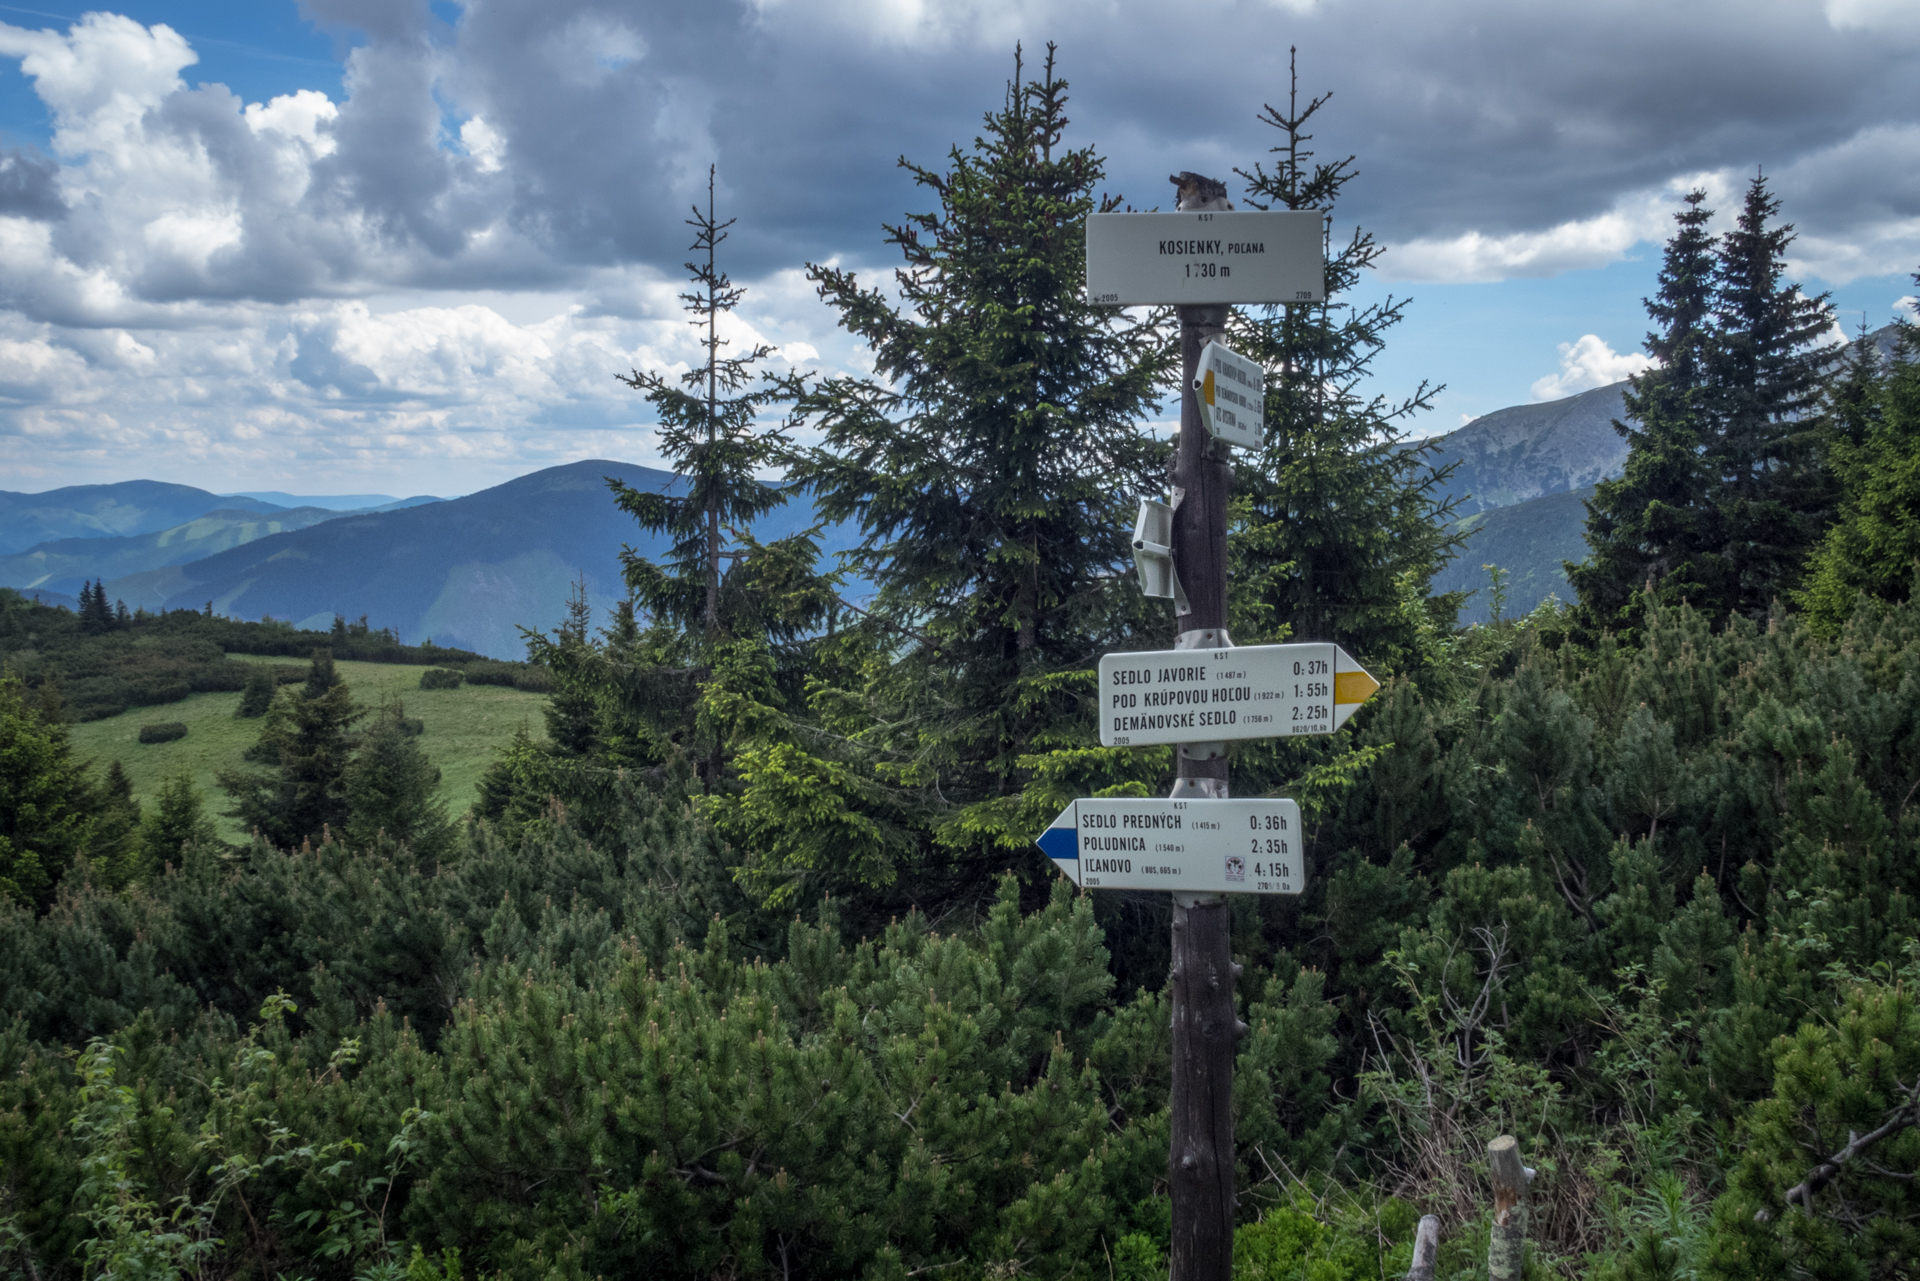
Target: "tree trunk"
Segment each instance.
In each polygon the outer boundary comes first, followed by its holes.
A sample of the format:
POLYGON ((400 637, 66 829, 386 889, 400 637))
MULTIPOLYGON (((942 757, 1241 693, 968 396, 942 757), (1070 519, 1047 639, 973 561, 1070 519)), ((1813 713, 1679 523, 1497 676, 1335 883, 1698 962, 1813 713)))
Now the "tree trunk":
POLYGON ((1487 1146, 1494 1199, 1494 1211, 1488 1250, 1488 1281, 1520 1281, 1524 1274, 1524 1256, 1528 1225, 1527 1184, 1532 1172, 1521 1165, 1516 1139, 1505 1135, 1496 1138, 1487 1146))

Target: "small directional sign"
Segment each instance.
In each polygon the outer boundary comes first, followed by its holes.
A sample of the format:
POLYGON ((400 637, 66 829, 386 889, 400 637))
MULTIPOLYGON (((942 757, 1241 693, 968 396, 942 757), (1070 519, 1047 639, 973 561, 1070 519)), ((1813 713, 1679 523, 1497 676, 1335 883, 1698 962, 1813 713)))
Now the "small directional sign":
POLYGON ((1261 366, 1217 341, 1211 341, 1202 351, 1199 362, 1200 375, 1194 381, 1203 425, 1211 437, 1237 447, 1255 449, 1262 444, 1265 372, 1261 366))
POLYGON ((1304 869, 1299 848, 1300 816, 1297 802, 1281 799, 1216 799, 1082 798, 1071 803, 1035 843, 1076 884, 1087 888, 1294 894, 1304 890, 1304 869))
POLYGON ((1336 731, 1380 686, 1356 661, 1331 642, 1108 654, 1099 662, 1100 732, 1102 746, 1138 746, 1326 734, 1336 731))
POLYGON ((1100 304, 1313 303, 1325 300, 1322 216, 1317 210, 1090 214, 1086 231, 1086 285, 1089 302, 1100 304))

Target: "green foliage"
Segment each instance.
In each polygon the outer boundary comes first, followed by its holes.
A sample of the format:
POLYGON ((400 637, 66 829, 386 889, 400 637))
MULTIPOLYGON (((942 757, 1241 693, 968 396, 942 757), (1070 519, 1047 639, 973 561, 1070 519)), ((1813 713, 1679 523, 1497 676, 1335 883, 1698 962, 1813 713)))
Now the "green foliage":
POLYGON ((110 626, 102 628, 67 610, 31 602, 9 589, 0 588, 0 656, 30 689, 41 692, 58 687, 73 720, 82 722, 113 716, 133 707, 173 704, 197 692, 242 691, 260 668, 228 658, 232 653, 307 657, 318 644, 329 643, 338 658, 401 663, 470 663, 480 656, 431 646, 404 647, 388 632, 342 621, 330 643, 327 633, 298 631, 281 622, 247 622, 189 610, 120 616, 108 612, 110 626))
POLYGON ((422 860, 434 860, 448 853, 455 833, 444 802, 436 796, 442 775, 419 745, 419 723, 407 719, 403 705, 397 698, 382 704, 374 714, 369 728, 360 738, 341 781, 350 818, 345 829, 349 840, 365 849, 383 838, 407 846, 422 860))
POLYGON ((48 719, 27 703, 21 681, 11 676, 0 676, 0 900, 45 905, 55 883, 91 840, 95 825, 91 794, 83 774, 84 766, 72 756, 64 724, 48 719))
POLYGON ((236 718, 251 719, 264 716, 271 706, 277 685, 274 672, 267 667, 259 666, 248 672, 240 701, 234 713, 236 718))
MULTIPOLYGON (((1453 505, 1434 496, 1450 469, 1434 469, 1430 445, 1408 445, 1407 423, 1430 407, 1442 388, 1423 383, 1399 402, 1361 393, 1389 331, 1405 317, 1404 298, 1359 306, 1346 300, 1385 249, 1357 227, 1326 253, 1325 302, 1312 306, 1269 306, 1239 310, 1231 336, 1234 348, 1266 367, 1265 444, 1235 469, 1231 627, 1240 643, 1294 638, 1337 641, 1376 664, 1390 663, 1411 644, 1397 583, 1409 576, 1424 604, 1427 584, 1463 539, 1447 527, 1453 505)), ((1330 235, 1333 206, 1354 175, 1353 157, 1316 163, 1305 127, 1329 99, 1323 95, 1301 107, 1294 93, 1285 112, 1266 105, 1260 121, 1280 131, 1273 170, 1257 164, 1248 174, 1248 201, 1253 207, 1325 210, 1330 235)), ((1433 605, 1449 624, 1458 600, 1444 598, 1433 605)))
POLYGON ((773 352, 764 345, 736 355, 722 355, 729 342, 718 335, 720 320, 735 309, 745 294, 718 265, 718 250, 734 220, 718 221, 714 205, 715 172, 710 166, 708 207, 693 209, 695 261, 686 264, 694 288, 680 297, 701 335, 705 358, 674 382, 656 373, 634 371, 620 380, 645 394, 657 417, 659 448, 680 481, 675 492, 642 492, 611 478, 607 481, 619 506, 652 533, 666 532, 672 539, 667 568, 656 566, 628 548, 622 554, 626 582, 636 604, 672 626, 713 639, 737 629, 737 622, 722 617, 751 602, 735 600, 723 612, 724 562, 742 554, 728 545, 742 541, 735 529, 786 503, 788 493, 759 479, 760 473, 783 458, 789 444, 784 432, 755 422, 767 397, 764 389, 752 392, 755 365, 773 352))
POLYGON ((185 723, 175 721, 151 722, 142 726, 138 732, 138 741, 146 744, 170 742, 186 737, 188 729, 185 723))
POLYGON ((1920 1011, 1912 989, 1920 965, 1909 965, 1894 983, 1883 966, 1878 981, 1848 981, 1828 1017, 1812 1019, 1774 1043, 1773 1093, 1754 1107, 1741 1127, 1741 1156, 1730 1177, 1728 1191, 1715 1206, 1704 1276, 1712 1278, 1846 1278, 1902 1276, 1920 1256, 1920 1196, 1907 1176, 1920 1162, 1920 1011))
POLYGON ((1234 1275, 1247 1281, 1370 1281, 1403 1275, 1410 1261, 1412 1240, 1419 1215, 1406 1203, 1392 1198, 1377 1206, 1363 1206, 1341 1196, 1318 1205, 1305 1188, 1296 1188, 1288 1201, 1265 1210, 1257 1221, 1237 1231, 1234 1243, 1234 1275))
POLYGON ((352 727, 365 713, 354 704, 348 687, 335 671, 331 651, 324 647, 314 650, 306 685, 276 700, 247 759, 268 770, 222 770, 218 780, 233 802, 232 816, 276 846, 291 847, 345 827, 350 811, 345 779, 353 746, 352 727))
POLYGON ((460 671, 446 668, 429 668, 421 674, 419 688, 423 690, 441 690, 458 688, 465 678, 460 671))
POLYGON ((1835 494, 1826 456, 1831 423, 1819 410, 1830 354, 1817 345, 1833 321, 1825 295, 1810 298, 1782 278, 1792 227, 1774 223, 1780 204, 1756 176, 1734 229, 1721 238, 1709 233, 1704 191, 1690 192, 1665 252, 1658 293, 1646 305, 1659 329, 1646 340, 1657 367, 1634 377, 1625 405, 1629 421, 1614 424, 1630 444, 1624 476, 1600 482, 1588 507, 1589 560, 1566 568, 1591 630, 1635 626, 1644 587, 1666 605, 1687 601, 1712 616, 1735 612, 1759 619, 1799 580, 1803 560, 1832 517, 1835 494))
POLYGON ((1834 417, 1852 423, 1853 430, 1833 445, 1834 465, 1842 492, 1838 517, 1810 558, 1805 585, 1798 597, 1814 626, 1829 634, 1836 632, 1862 593, 1884 600, 1908 598, 1920 557, 1920 365, 1913 358, 1912 329, 1904 328, 1898 360, 1881 370, 1870 342, 1857 342, 1851 354, 1852 376, 1838 389, 1834 417))
POLYGON ((842 268, 812 266, 808 273, 847 331, 874 351, 874 378, 795 379, 786 386, 795 422, 821 434, 823 445, 797 462, 790 475, 814 491, 823 519, 857 522, 864 540, 847 565, 879 592, 849 631, 830 636, 805 688, 784 690, 793 729, 749 741, 742 789, 721 794, 717 822, 764 833, 755 854, 770 872, 806 878, 824 847, 782 813, 792 787, 821 788, 820 806, 846 818, 862 879, 886 884, 903 854, 936 841, 946 857, 999 857, 1031 835, 1012 815, 1036 754, 1090 744, 1084 693, 1053 684, 1133 632, 1138 599, 1121 575, 1131 561, 1127 537, 1136 495, 1159 490, 1164 449, 1138 431, 1170 369, 1161 314, 1139 320, 1084 299, 1084 216, 1119 204, 1094 195, 1104 169, 1091 148, 1065 146, 1067 88, 1050 53, 1041 77, 1027 81, 1018 60, 1005 102, 970 149, 954 149, 944 170, 901 162, 937 206, 885 231, 904 261, 889 292, 866 286, 842 268))
POLYGON ((212 849, 219 844, 213 821, 203 812, 204 799, 187 775, 175 775, 162 783, 151 807, 142 818, 139 837, 146 870, 158 871, 165 863, 179 863, 189 847, 212 849))

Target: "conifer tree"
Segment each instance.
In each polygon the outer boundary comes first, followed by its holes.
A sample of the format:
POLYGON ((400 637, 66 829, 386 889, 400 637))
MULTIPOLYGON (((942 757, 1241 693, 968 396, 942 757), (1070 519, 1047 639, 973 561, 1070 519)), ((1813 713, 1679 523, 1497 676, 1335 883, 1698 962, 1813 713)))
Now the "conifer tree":
POLYGON ((1806 580, 1797 597, 1817 631, 1831 636, 1853 611, 1860 595, 1892 601, 1907 600, 1920 567, 1920 362, 1914 359, 1920 340, 1913 326, 1902 322, 1895 360, 1885 369, 1878 367, 1872 343, 1864 337, 1855 346, 1848 376, 1839 383, 1831 413, 1836 425, 1832 464, 1842 492, 1837 519, 1809 558, 1806 580))
POLYGON ((421 748, 414 723, 408 721, 402 701, 396 698, 379 706, 344 773, 343 788, 350 815, 345 831, 356 848, 371 848, 381 836, 405 846, 424 859, 440 859, 449 849, 455 833, 443 800, 437 796, 442 774, 421 748))
POLYGON ((83 632, 90 635, 103 634, 113 629, 114 618, 112 609, 107 600, 103 581, 90 581, 83 583, 80 595, 80 619, 83 632))
POLYGON ((1587 505, 1588 560, 1565 566, 1588 626, 1596 631, 1629 624, 1633 601, 1650 580, 1659 601, 1703 600, 1725 593, 1729 573, 1718 553, 1718 520, 1709 498, 1713 480, 1701 452, 1712 430, 1708 383, 1716 337, 1713 302, 1716 239, 1707 227, 1714 211, 1704 208, 1705 190, 1694 189, 1675 218, 1677 230, 1666 246, 1655 295, 1644 304, 1659 328, 1646 336, 1645 348, 1658 364, 1633 376, 1623 402, 1627 418, 1612 425, 1628 441, 1629 453, 1622 477, 1600 481, 1587 505))
POLYGON ((1667 247, 1657 297, 1647 300, 1648 313, 1662 326, 1645 344, 1660 365, 1635 378, 1626 408, 1638 427, 1616 424, 1631 446, 1624 476, 1601 484, 1589 506, 1590 559, 1567 570, 1589 629, 1632 624, 1635 596, 1651 582, 1655 600, 1689 602, 1715 618, 1733 611, 1758 619, 1796 582, 1806 554, 1832 516, 1836 495, 1826 466, 1826 420, 1818 411, 1831 353, 1815 345, 1833 321, 1825 295, 1809 297, 1783 278, 1785 250, 1793 238, 1791 224, 1773 225, 1780 204, 1756 175, 1734 229, 1716 240, 1708 231, 1703 192, 1691 192, 1667 247))
MULTIPOLYGON (((1384 250, 1368 232, 1358 228, 1326 255, 1324 303, 1236 309, 1234 348, 1266 367, 1265 443, 1256 456, 1236 459, 1232 602, 1234 636, 1244 642, 1290 634, 1297 639, 1335 640, 1378 662, 1415 648, 1401 604, 1406 575, 1421 600, 1432 577, 1462 539, 1447 529, 1454 503, 1434 494, 1448 472, 1432 466, 1432 444, 1408 444, 1405 424, 1432 405, 1442 388, 1423 382, 1401 401, 1360 392, 1391 328, 1402 321, 1409 300, 1393 298, 1363 306, 1344 300, 1384 250)), ((1287 110, 1266 105, 1258 119, 1281 133, 1274 167, 1243 172, 1252 207, 1324 211, 1330 235, 1333 206, 1356 172, 1352 155, 1329 163, 1315 161, 1306 127, 1332 95, 1298 103, 1297 72, 1291 68, 1287 110)))
POLYGON ((92 791, 84 776, 84 764, 73 757, 65 724, 28 705, 20 680, 10 675, 0 676, 0 898, 43 907, 73 858, 87 847, 93 834, 92 791))
POLYGON ((1719 486, 1716 499, 1730 580, 1728 594, 1711 603, 1756 618, 1764 616, 1781 594, 1797 584, 1804 558, 1832 518, 1836 495, 1826 463, 1826 420, 1818 413, 1833 353, 1820 342, 1834 324, 1827 294, 1809 296, 1783 278, 1785 252, 1794 238, 1792 224, 1775 224, 1780 205, 1760 175, 1751 181, 1737 225, 1723 237, 1716 274, 1715 307, 1722 337, 1714 347, 1711 373, 1717 430, 1705 453, 1719 486))
POLYGON ((90 806, 94 822, 94 830, 88 846, 89 861, 107 885, 117 888, 130 884, 144 874, 143 846, 139 836, 143 807, 133 795, 131 782, 118 758, 110 762, 105 776, 95 788, 90 806))
POLYGON ((236 718, 257 718, 266 714, 272 704, 277 689, 275 676, 271 668, 263 664, 257 664, 250 671, 234 714, 236 718))
POLYGON ((1023 757, 1077 715, 1077 705, 1048 683, 1089 664, 1130 629, 1136 594, 1127 578, 1135 499, 1162 488, 1165 451, 1138 428, 1152 413, 1171 363, 1161 314, 1142 319, 1088 303, 1083 291, 1085 216, 1119 207, 1118 197, 1096 195, 1104 164, 1090 147, 1065 147, 1067 89, 1050 48, 1041 77, 1026 81, 1019 57, 1004 101, 970 149, 953 148, 944 170, 899 161, 938 206, 884 229, 903 259, 892 292, 863 286, 851 271, 814 264, 808 273, 847 331, 872 349, 876 376, 789 381, 795 421, 821 433, 824 442, 790 473, 815 492, 824 519, 857 522, 864 539, 849 559, 850 572, 879 588, 860 628, 876 650, 852 702, 866 701, 866 741, 947 814, 945 831, 958 843, 1002 839, 1004 820, 988 812, 1020 788, 1023 757))
POLYGON ((319 839, 330 829, 343 829, 351 812, 345 789, 345 775, 353 746, 353 726, 364 714, 353 702, 349 687, 334 667, 331 648, 315 648, 307 680, 300 691, 275 702, 247 759, 273 768, 267 771, 221 770, 216 777, 235 805, 228 813, 279 847, 293 847, 308 839, 319 839))
POLYGON ((204 812, 202 796, 189 775, 180 773, 163 780, 142 820, 140 834, 144 860, 148 870, 157 870, 169 862, 179 866, 187 846, 211 847, 219 841, 214 823, 204 812))
POLYGON ((713 641, 723 633, 723 565, 740 554, 731 531, 786 503, 785 491, 758 478, 779 460, 787 443, 784 432, 756 421, 767 396, 755 387, 755 366, 773 352, 761 343, 737 355, 724 354, 733 341, 721 335, 721 322, 733 313, 745 294, 719 265, 718 250, 736 220, 719 221, 715 209, 715 169, 710 166, 708 206, 693 208, 694 260, 686 264, 694 288, 680 296, 701 335, 703 360, 675 381, 655 372, 633 371, 619 379, 645 395, 659 419, 659 450, 682 482, 676 493, 643 492, 610 478, 617 504, 649 532, 665 532, 674 540, 665 566, 656 566, 628 548, 622 554, 627 584, 636 602, 650 614, 713 641))

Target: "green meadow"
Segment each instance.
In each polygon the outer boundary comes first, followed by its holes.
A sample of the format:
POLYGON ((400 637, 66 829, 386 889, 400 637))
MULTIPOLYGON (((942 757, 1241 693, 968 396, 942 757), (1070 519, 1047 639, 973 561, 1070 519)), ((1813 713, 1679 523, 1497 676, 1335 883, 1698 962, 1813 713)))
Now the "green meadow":
MULTIPOLYGON (((255 741, 262 721, 235 718, 239 692, 197 693, 182 701, 161 706, 137 708, 113 717, 69 727, 76 753, 94 760, 98 777, 115 758, 123 764, 137 799, 147 802, 163 779, 185 770, 205 796, 208 813, 215 815, 224 839, 238 842, 246 835, 234 821, 219 814, 228 804, 216 781, 217 772, 243 764, 241 754, 255 741), (173 720, 188 725, 187 736, 169 743, 141 744, 137 736, 142 725, 173 720)), ((463 813, 476 798, 479 781, 501 743, 523 725, 537 737, 544 737, 544 695, 501 686, 464 684, 453 690, 420 690, 421 666, 344 661, 336 663, 358 702, 370 710, 386 698, 402 698, 408 715, 424 722, 421 745, 442 772, 440 794, 453 814, 463 813)), ((288 665, 289 659, 231 655, 241 661, 288 665)))

